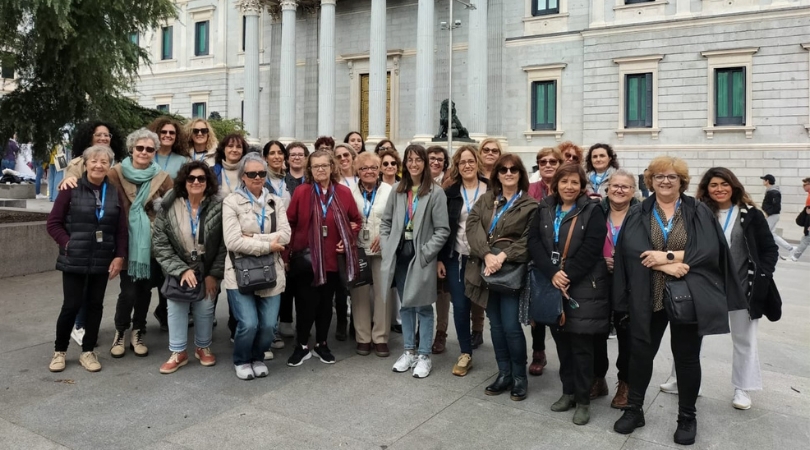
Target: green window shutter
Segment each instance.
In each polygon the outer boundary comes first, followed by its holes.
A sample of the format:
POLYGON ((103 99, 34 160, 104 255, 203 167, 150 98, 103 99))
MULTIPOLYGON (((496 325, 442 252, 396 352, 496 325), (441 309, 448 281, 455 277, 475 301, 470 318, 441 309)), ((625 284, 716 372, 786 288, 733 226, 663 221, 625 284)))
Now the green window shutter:
POLYGON ((745 67, 737 67, 735 68, 724 68, 715 70, 715 125, 745 125, 746 97, 745 67))
POLYGON ((644 96, 645 100, 644 117, 644 126, 650 128, 652 127, 653 103, 653 86, 652 73, 646 73, 645 76, 645 89, 644 96))
POLYGON ((740 70, 732 72, 732 93, 731 112, 733 117, 741 119, 741 124, 744 125, 745 113, 745 69, 741 68, 740 70))
POLYGON ((161 60, 167 60, 172 59, 173 55, 173 26, 162 27, 162 43, 161 60))
POLYGON ((532 111, 531 116, 532 124, 532 130, 552 130, 556 129, 556 81, 537 81, 532 83, 532 111))
POLYGON ((652 73, 644 73, 642 74, 632 74, 626 75, 625 84, 625 128, 643 128, 652 126, 652 73))
POLYGON ((209 21, 203 21, 195 23, 195 44, 194 46, 195 56, 204 56, 209 54, 209 21))

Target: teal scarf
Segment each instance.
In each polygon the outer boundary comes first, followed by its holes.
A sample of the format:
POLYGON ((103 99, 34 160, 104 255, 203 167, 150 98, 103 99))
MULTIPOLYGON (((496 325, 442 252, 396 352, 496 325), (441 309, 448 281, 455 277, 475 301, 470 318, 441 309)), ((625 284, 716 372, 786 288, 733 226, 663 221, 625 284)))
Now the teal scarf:
POLYGON ((131 157, 126 157, 121 164, 122 172, 124 179, 138 187, 137 194, 130 208, 128 228, 129 234, 129 258, 127 271, 129 276, 134 280, 148 279, 151 274, 150 266, 151 256, 151 224, 144 207, 149 199, 149 194, 151 186, 151 180, 161 171, 159 166, 153 162, 147 169, 137 169, 133 167, 131 157))

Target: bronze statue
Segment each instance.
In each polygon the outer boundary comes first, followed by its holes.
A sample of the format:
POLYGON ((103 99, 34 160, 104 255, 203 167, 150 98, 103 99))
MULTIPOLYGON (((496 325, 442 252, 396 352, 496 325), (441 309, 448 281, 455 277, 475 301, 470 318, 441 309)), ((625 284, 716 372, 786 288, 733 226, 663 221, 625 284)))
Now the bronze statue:
MULTIPOLYGON (((434 137, 433 141, 438 141, 447 140, 449 128, 448 120, 449 116, 448 106, 449 100, 445 98, 441 105, 440 111, 439 132, 434 137)), ((463 127, 456 114, 455 102, 452 102, 452 127, 453 139, 457 138, 460 140, 469 140, 469 134, 466 128, 463 127)))

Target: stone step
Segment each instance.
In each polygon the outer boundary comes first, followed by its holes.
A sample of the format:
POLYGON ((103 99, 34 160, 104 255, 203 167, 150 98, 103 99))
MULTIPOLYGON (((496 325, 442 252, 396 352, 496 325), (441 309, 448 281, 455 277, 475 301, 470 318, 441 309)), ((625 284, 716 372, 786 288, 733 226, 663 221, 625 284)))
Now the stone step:
POLYGON ((17 208, 26 208, 27 204, 27 199, 12 199, 0 198, 0 207, 17 208))

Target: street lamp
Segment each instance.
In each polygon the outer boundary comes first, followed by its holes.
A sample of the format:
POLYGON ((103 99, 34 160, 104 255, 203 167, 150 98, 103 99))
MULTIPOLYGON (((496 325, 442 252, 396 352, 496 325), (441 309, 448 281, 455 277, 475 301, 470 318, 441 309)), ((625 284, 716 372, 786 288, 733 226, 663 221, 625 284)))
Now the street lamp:
POLYGON ((453 110, 452 91, 452 68, 453 46, 453 30, 461 26, 461 21, 453 19, 453 5, 455 1, 459 3, 469 10, 475 10, 476 8, 474 4, 461 0, 449 0, 449 17, 448 22, 440 22, 440 29, 449 31, 449 46, 448 69, 448 113, 447 122, 448 148, 447 150, 449 155, 453 154, 452 145, 453 134, 452 129, 452 114, 453 110))

